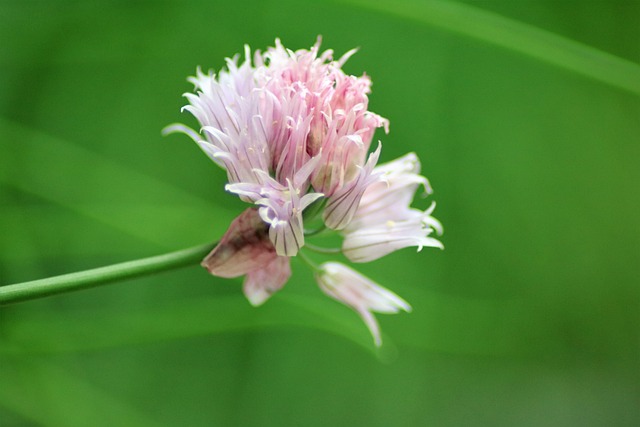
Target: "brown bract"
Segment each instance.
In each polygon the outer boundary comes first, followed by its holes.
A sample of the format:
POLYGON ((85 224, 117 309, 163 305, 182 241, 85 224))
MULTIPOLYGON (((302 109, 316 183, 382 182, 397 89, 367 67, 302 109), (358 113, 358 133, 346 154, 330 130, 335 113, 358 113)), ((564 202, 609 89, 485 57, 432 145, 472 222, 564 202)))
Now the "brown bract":
POLYGON ((244 275, 251 271, 264 267, 277 257, 275 249, 269 238, 268 225, 260 217, 256 208, 248 208, 234 220, 220 242, 203 260, 201 265, 207 269, 210 273, 220 277, 231 278, 244 275))

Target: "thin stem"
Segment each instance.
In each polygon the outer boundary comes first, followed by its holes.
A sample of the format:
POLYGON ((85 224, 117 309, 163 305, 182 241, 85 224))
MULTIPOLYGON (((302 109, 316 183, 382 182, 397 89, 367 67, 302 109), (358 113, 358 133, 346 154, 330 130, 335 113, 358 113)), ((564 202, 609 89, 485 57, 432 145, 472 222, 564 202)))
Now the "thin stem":
POLYGON ((164 271, 183 267, 198 263, 215 245, 210 243, 165 254, 88 270, 37 280, 4 286, 0 286, 0 306, 44 297, 61 293, 85 289, 121 280, 153 274, 164 271))
POLYGON ((326 230, 327 228, 325 224, 323 223, 321 226, 315 229, 311 230, 304 230, 304 235, 307 237, 316 235, 326 230))
POLYGON ((313 220, 316 216, 322 212, 327 201, 326 196, 316 200, 304 210, 303 215, 303 219, 307 222, 313 220))
POLYGON ((305 243, 305 247, 308 249, 318 253, 327 254, 335 254, 340 253, 343 251, 339 248, 326 248, 317 246, 309 243, 305 243))
POLYGON ((301 250, 298 253, 299 258, 303 260, 314 272, 322 272, 323 270, 314 262, 301 250))

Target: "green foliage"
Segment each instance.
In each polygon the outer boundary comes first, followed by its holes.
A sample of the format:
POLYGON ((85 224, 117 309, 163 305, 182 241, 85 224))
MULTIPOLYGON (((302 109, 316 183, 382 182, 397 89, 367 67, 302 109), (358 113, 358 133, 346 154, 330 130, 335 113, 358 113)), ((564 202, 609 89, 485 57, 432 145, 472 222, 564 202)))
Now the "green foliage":
MULTIPOLYGON (((262 50, 278 36, 288 48, 309 48, 318 34, 339 55, 356 45, 361 50, 345 65, 348 73, 367 73, 373 79, 372 110, 391 119, 390 135, 378 134, 383 143, 382 162, 415 150, 435 190, 436 216, 445 225, 444 250, 403 251, 357 268, 412 303, 413 313, 379 317, 386 345, 378 353, 358 316, 323 295, 302 263, 294 263, 294 276, 284 290, 260 308, 250 307, 241 294, 240 281, 214 278, 197 266, 90 290, 0 308, 0 424, 4 426, 269 426, 433 425, 438 426, 631 426, 640 423, 638 384, 640 380, 640 226, 638 221, 640 170, 640 4, 636 1, 559 2, 550 0, 384 1, 338 0, 323 2, 285 0, 280 2, 121 2, 7 1, 0 4, 0 278, 0 284, 20 282, 143 257, 217 240, 245 204, 223 191, 225 175, 184 136, 160 137, 160 129, 175 121, 194 122, 178 112, 196 66, 218 69, 246 43, 262 50)), ((415 202, 423 209, 431 199, 415 202)))

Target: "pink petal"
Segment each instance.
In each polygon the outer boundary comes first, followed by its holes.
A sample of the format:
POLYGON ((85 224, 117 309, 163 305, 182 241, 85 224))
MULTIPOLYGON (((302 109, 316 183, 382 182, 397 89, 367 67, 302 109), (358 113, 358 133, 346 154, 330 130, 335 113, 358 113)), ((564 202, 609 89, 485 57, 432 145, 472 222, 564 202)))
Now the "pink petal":
POLYGON ((327 227, 336 230, 341 230, 348 226, 357 210, 364 192, 369 186, 377 181, 378 177, 377 173, 372 173, 374 167, 379 157, 381 149, 381 145, 379 143, 377 150, 370 154, 366 165, 362 167, 356 179, 346 186, 341 188, 329 198, 323 216, 324 221, 327 227))

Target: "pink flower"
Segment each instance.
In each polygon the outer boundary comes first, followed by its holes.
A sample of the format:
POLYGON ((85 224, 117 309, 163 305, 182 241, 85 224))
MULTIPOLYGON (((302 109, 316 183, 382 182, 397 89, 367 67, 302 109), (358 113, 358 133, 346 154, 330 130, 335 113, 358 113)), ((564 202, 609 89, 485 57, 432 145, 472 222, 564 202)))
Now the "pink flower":
POLYGON ((276 46, 263 53, 254 52, 252 65, 250 50, 246 46, 244 62, 238 66, 239 56, 227 60, 227 70, 206 74, 198 70, 196 76, 189 79, 195 86, 197 94, 185 94, 190 104, 183 109, 192 113, 201 125, 204 137, 184 125, 173 125, 165 130, 183 132, 195 140, 212 160, 227 171, 229 183, 225 189, 239 195, 243 200, 260 206, 260 216, 270 227, 269 236, 279 256, 294 256, 304 244, 302 211, 321 196, 328 199, 324 219, 329 228, 342 229, 349 223, 367 186, 373 181, 370 176, 379 155, 379 150, 366 157, 375 128, 388 125, 386 120, 367 110, 370 82, 367 76, 358 77, 345 75, 340 66, 355 52, 351 51, 337 61, 332 60, 332 51, 328 50, 319 55, 320 40, 309 50, 289 51, 276 39, 276 46))
MULTIPOLYGON (((433 231, 442 232, 441 224, 431 216, 435 204, 424 212, 410 207, 415 191, 422 185, 429 194, 430 188, 426 178, 419 175, 420 165, 416 155, 412 153, 394 161, 377 166, 382 144, 369 154, 375 129, 382 127, 388 133, 388 121, 367 109, 371 83, 366 75, 358 77, 344 74, 342 66, 356 50, 349 51, 335 62, 331 49, 319 53, 319 40, 308 50, 292 51, 284 48, 279 40, 263 53, 246 48, 241 64, 239 55, 227 60, 225 69, 205 74, 199 69, 189 80, 195 85, 195 93, 184 94, 190 103, 183 108, 195 117, 201 127, 199 132, 181 124, 170 125, 164 133, 181 132, 191 137, 214 162, 226 171, 228 182, 225 189, 251 205, 233 221, 217 246, 201 263, 213 275, 229 278, 245 276, 243 290, 252 305, 260 305, 285 285, 291 274, 290 259, 305 247, 305 216, 312 217, 320 210, 325 227, 339 231, 344 237, 342 253, 353 262, 368 262, 407 246, 443 246, 430 235, 433 231)), ((381 344, 379 328, 372 312, 393 313, 412 309, 403 299, 342 264, 329 262, 319 267, 303 257, 316 271, 316 279, 324 292, 357 311, 366 323, 377 345, 381 344)))
POLYGON ((371 312, 386 313, 396 313, 402 310, 410 312, 412 307, 401 298, 392 292, 384 288, 357 272, 342 264, 334 262, 328 262, 320 266, 321 271, 316 274, 316 279, 321 289, 329 296, 350 307, 360 315, 372 334, 376 347, 382 344, 378 323, 371 312))
POLYGON ((434 202, 425 212, 410 207, 415 191, 422 185, 428 194, 432 191, 425 177, 418 175, 420 168, 419 160, 413 152, 403 157, 377 167, 372 171, 380 180, 368 186, 361 200, 355 215, 344 231, 342 251, 347 258, 353 262, 368 262, 379 258, 399 249, 416 245, 419 251, 425 246, 443 248, 442 243, 430 236, 433 230, 442 235, 442 225, 431 215, 436 206, 434 202))

